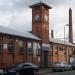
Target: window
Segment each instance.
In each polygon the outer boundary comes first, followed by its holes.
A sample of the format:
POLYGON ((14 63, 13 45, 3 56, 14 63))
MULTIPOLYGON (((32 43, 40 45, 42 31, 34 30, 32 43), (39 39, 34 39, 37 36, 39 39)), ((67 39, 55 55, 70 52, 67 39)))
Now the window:
POLYGON ((75 48, 73 49, 71 49, 71 54, 75 55, 75 48))
POLYGON ((23 40, 19 40, 19 54, 24 54, 24 41, 23 40))
POLYGON ((53 52, 53 45, 51 43, 49 51, 49 56, 52 56, 53 52))
POLYGON ((13 40, 13 36, 8 36, 8 53, 14 53, 14 47, 13 40))
POLYGON ((55 51, 55 55, 58 55, 58 51, 55 51))
POLYGON ((58 55, 59 46, 56 46, 55 55, 58 55))
POLYGON ((55 47, 58 49, 56 50, 59 50, 59 46, 55 47))
POLYGON ((60 46, 59 49, 59 51, 63 51, 63 46, 60 46))
POLYGON ((59 48, 59 46, 56 46, 54 47, 55 49, 56 52, 59 48))
POLYGON ((2 36, 0 36, 0 55, 2 52, 2 36))
POLYGON ((74 48, 71 48, 71 52, 73 52, 74 48))
POLYGON ((64 55, 66 55, 66 51, 64 51, 64 55))
POLYGON ((33 57, 36 57, 37 53, 37 42, 33 42, 33 57))
POLYGON ((50 49, 53 50, 54 45, 52 45, 51 44, 50 49))
POLYGON ((32 42, 28 42, 28 54, 33 54, 33 43, 32 42))
POLYGON ((52 56, 52 50, 49 50, 49 56, 52 56))
POLYGON ((41 53, 41 44, 39 43, 37 43, 37 54, 40 55, 41 53))

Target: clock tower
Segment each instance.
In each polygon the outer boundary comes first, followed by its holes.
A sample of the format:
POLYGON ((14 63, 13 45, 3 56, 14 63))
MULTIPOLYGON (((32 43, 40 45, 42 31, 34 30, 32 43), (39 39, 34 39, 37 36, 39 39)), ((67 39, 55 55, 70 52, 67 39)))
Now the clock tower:
POLYGON ((49 43, 49 9, 51 9, 51 7, 44 3, 40 2, 41 3, 34 4, 28 7, 32 8, 32 33, 38 37, 41 38, 43 43, 49 43))

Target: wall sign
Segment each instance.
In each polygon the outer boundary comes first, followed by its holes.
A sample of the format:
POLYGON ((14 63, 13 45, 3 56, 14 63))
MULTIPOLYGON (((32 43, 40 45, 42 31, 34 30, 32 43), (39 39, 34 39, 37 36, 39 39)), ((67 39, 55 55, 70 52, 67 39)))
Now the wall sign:
POLYGON ((7 44, 3 44, 3 49, 7 49, 7 44))
POLYGON ((50 45, 48 44, 43 43, 42 45, 42 49, 45 51, 48 51, 50 47, 50 45))

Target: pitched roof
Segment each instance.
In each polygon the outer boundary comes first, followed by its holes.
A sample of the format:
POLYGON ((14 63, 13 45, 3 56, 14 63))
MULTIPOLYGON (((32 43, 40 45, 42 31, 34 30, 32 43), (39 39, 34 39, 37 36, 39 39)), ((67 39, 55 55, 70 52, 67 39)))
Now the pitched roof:
POLYGON ((75 45, 67 41, 60 40, 52 38, 50 38, 49 41, 50 42, 61 44, 64 44, 70 46, 75 46, 75 45))
POLYGON ((8 34, 12 35, 17 36, 28 38, 38 40, 42 40, 31 33, 27 32, 28 31, 23 32, 12 29, 7 27, 1 26, 0 27, 0 33, 8 34))

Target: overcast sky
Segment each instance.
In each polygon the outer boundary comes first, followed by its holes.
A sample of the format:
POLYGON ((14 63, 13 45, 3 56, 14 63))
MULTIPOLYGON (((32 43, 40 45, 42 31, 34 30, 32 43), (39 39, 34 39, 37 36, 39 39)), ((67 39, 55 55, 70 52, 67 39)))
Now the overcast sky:
MULTIPOLYGON (((40 0, 0 0, 0 25, 5 26, 6 26, 22 31, 31 31, 32 27, 32 13, 31 13, 32 11, 28 6, 39 2, 40 0)), ((68 24, 68 18, 69 8, 72 8, 73 18, 73 36, 75 36, 75 29, 74 31, 75 27, 75 13, 74 15, 75 11, 75 0, 42 0, 44 2, 52 7, 54 7, 50 10, 50 14, 49 16, 50 18, 49 22, 50 30, 52 29, 54 30, 54 34, 55 38, 63 38, 64 36, 64 25, 68 24)), ((68 39, 68 27, 65 27, 65 31, 66 29, 65 34, 68 39)))

